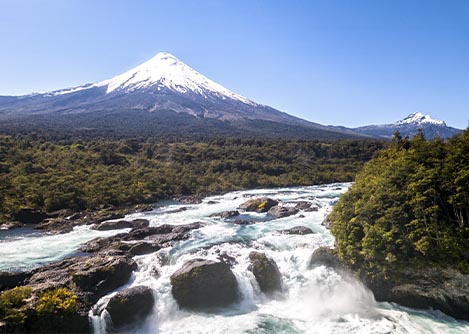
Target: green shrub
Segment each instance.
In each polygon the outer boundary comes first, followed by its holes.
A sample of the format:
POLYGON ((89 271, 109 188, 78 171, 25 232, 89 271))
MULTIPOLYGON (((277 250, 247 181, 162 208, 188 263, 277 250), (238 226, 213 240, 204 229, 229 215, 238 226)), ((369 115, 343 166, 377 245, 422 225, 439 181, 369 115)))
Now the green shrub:
POLYGON ((28 299, 31 297, 32 291, 31 287, 26 286, 24 287, 17 287, 13 289, 1 293, 0 298, 0 312, 1 318, 5 321, 23 324, 27 317, 27 309, 29 308, 27 304, 28 299))

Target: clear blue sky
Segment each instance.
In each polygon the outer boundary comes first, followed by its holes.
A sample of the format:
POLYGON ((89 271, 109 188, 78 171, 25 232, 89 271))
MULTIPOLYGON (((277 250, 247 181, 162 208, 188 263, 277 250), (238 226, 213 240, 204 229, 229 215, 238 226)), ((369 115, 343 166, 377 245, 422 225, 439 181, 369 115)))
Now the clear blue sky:
POLYGON ((228 88, 256 101, 318 123, 350 126, 393 122, 416 110, 446 121, 450 126, 466 128, 469 120, 469 1, 393 0, 323 0, 285 1, 227 0, 158 1, 80 0, 0 0, 0 95, 15 95, 62 88, 103 80, 130 69, 161 51, 170 52, 198 71, 228 88))

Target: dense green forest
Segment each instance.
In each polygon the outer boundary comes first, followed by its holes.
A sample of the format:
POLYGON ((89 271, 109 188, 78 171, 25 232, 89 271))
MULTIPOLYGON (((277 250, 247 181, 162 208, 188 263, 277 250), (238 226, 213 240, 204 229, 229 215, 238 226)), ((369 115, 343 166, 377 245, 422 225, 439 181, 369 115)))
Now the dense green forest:
POLYGON ((329 217, 333 223, 331 230, 336 239, 336 249, 340 258, 359 272, 368 277, 398 272, 400 268, 414 268, 420 266, 450 266, 469 273, 469 128, 465 131, 446 142, 436 139, 427 142, 420 132, 411 140, 396 135, 391 145, 377 154, 358 175, 355 183, 346 194, 341 197, 329 217))
POLYGON ((376 151, 386 145, 380 141, 344 141, 328 142, 246 139, 216 139, 199 142, 171 142, 134 140, 62 139, 53 140, 27 136, 5 136, 0 136, 0 212, 4 221, 21 207, 29 207, 47 211, 68 208, 77 210, 94 209, 103 204, 123 205, 154 201, 176 195, 203 194, 247 188, 316 184, 340 181, 351 181, 364 162, 368 161, 376 151))

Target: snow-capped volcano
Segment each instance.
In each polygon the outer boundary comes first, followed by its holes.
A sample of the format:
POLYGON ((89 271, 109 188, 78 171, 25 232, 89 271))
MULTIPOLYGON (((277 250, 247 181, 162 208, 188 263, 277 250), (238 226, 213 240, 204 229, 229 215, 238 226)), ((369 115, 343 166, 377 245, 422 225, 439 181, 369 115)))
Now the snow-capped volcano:
POLYGON ((9 96, 0 97, 0 118, 5 126, 5 120, 21 120, 21 124, 32 126, 40 119, 42 125, 56 123, 67 126, 94 129, 109 128, 114 130, 121 127, 126 131, 131 128, 139 133, 144 129, 148 132, 180 133, 185 126, 184 132, 194 132, 206 135, 219 132, 230 135, 234 133, 244 136, 256 136, 310 138, 318 139, 329 138, 362 137, 349 129, 325 126, 298 118, 270 107, 256 103, 228 89, 204 76, 169 53, 161 52, 142 64, 112 78, 100 82, 44 93, 13 97, 9 96))
POLYGON ((446 126, 445 122, 440 120, 436 120, 432 118, 428 115, 425 115, 419 112, 416 112, 409 115, 403 119, 395 123, 397 125, 411 124, 418 125, 430 124, 437 125, 446 126))
POLYGON ((209 94, 214 94, 221 98, 228 98, 248 104, 257 105, 248 99, 225 88, 219 84, 209 79, 182 62, 170 53, 165 52, 161 52, 146 62, 122 74, 96 84, 97 87, 105 86, 107 94, 117 90, 128 91, 155 87, 158 89, 165 87, 183 93, 192 92, 205 97, 209 94))
POLYGON ((425 115, 419 112, 415 112, 402 119, 392 124, 372 125, 365 126, 353 129, 354 131, 365 134, 377 137, 392 138, 395 132, 399 132, 402 137, 406 136, 413 137, 420 129, 426 138, 430 139, 436 136, 444 139, 449 138, 462 131, 451 127, 448 127, 444 121, 433 119, 430 115, 425 115))

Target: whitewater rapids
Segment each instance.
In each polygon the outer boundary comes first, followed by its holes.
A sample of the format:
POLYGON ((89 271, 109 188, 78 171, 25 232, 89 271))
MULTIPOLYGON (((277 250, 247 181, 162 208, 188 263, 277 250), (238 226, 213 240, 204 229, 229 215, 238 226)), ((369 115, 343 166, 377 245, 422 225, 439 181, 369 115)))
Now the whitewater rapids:
MULTIPOLYGON (((377 303, 370 291, 352 277, 346 277, 325 266, 310 267, 310 258, 315 249, 322 246, 333 246, 334 240, 330 233, 321 223, 341 194, 351 185, 343 183, 318 186, 239 191, 206 198, 202 203, 190 205, 172 202, 163 202, 154 211, 130 215, 126 219, 144 218, 150 220, 150 226, 204 222, 205 226, 192 232, 189 239, 177 243, 174 247, 162 249, 155 253, 135 257, 139 267, 128 284, 123 288, 141 285, 153 288, 156 302, 152 314, 143 322, 128 330, 134 333, 198 333, 244 333, 248 334, 291 333, 431 333, 451 334, 469 333, 469 323, 455 320, 437 311, 419 311, 387 303, 377 303), (188 260, 198 258, 218 260, 220 256, 228 256, 237 260, 232 269, 236 276, 242 297, 240 302, 215 314, 180 310, 171 293, 170 276, 188 260), (318 211, 302 212, 290 217, 269 220, 267 214, 251 213, 228 219, 209 217, 222 211, 235 210, 243 201, 262 196, 267 196, 291 206, 300 201, 309 201, 320 207, 318 211), (276 299, 270 299, 262 294, 252 273, 246 269, 249 265, 248 254, 254 250, 264 252, 276 262, 282 275, 284 293, 276 299), (278 232, 296 226, 306 226, 313 230, 314 234, 302 235, 289 235, 278 232), (255 220, 259 222, 251 225, 233 225, 235 219, 255 220)), ((60 259, 76 252, 80 244, 99 236, 113 235, 123 230, 102 232, 90 230, 89 226, 80 226, 70 233, 58 236, 39 234, 21 234, 0 238, 1 270, 27 269, 60 259)), ((106 311, 99 316, 93 316, 90 311, 90 317, 95 333, 105 333, 110 327, 106 311)), ((115 292, 99 300, 97 307, 102 309, 115 292)))

